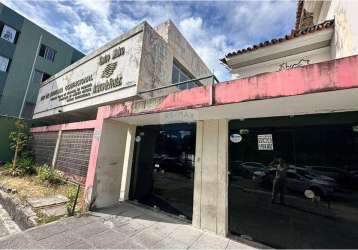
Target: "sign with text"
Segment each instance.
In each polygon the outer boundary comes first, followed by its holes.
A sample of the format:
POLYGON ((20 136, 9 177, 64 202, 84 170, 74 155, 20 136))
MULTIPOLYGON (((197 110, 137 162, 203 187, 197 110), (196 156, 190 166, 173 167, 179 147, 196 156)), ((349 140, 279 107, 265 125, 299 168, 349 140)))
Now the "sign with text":
POLYGON ((258 143, 258 150, 267 150, 272 151, 273 149, 273 143, 272 134, 263 134, 261 135, 257 135, 258 143))
POLYGON ((74 104, 65 111, 76 109, 76 104, 89 99, 91 100, 88 106, 97 105, 126 97, 122 96, 116 98, 116 94, 108 95, 114 92, 118 93, 121 89, 136 85, 139 77, 139 65, 141 53, 142 39, 143 33, 141 32, 126 40, 119 42, 114 46, 72 69, 50 82, 40 88, 35 110, 34 117, 37 118, 36 114, 52 109, 74 104))

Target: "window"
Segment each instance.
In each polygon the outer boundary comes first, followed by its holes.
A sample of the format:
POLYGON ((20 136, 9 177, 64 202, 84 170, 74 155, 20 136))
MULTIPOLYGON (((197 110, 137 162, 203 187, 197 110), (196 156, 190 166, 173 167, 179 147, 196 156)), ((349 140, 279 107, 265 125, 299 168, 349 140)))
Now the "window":
MULTIPOLYGON (((173 64, 172 75, 172 83, 177 83, 186 81, 192 79, 192 77, 189 77, 188 74, 185 73, 183 69, 174 62, 173 64)), ((195 83, 194 82, 190 82, 185 84, 179 85, 177 87, 182 90, 187 89, 189 89, 195 87, 195 83)))
POLYGON ((13 28, 7 25, 3 25, 1 34, 1 38, 9 42, 14 43, 15 43, 16 39, 17 31, 13 28))
POLYGON ((10 60, 11 59, 1 56, 0 57, 0 71, 5 72, 7 72, 10 60))
POLYGON ((52 76, 48 74, 44 72, 43 71, 42 82, 43 82, 47 80, 47 79, 51 77, 52 76))
POLYGON ((52 62, 53 62, 55 57, 56 51, 53 49, 47 46, 42 44, 40 48, 39 55, 40 56, 52 62))

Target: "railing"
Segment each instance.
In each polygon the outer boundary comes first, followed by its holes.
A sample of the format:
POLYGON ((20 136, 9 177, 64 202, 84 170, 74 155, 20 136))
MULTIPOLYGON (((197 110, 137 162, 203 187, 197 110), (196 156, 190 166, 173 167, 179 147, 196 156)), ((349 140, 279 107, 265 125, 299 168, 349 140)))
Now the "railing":
POLYGON ((206 80, 207 79, 211 79, 211 84, 213 84, 213 85, 219 82, 215 75, 212 75, 208 76, 195 79, 191 79, 186 81, 175 83, 171 83, 173 84, 163 86, 139 92, 138 94, 143 94, 147 93, 164 89, 174 87, 180 86, 186 84, 193 83, 198 86, 203 86, 203 85, 200 81, 206 80))

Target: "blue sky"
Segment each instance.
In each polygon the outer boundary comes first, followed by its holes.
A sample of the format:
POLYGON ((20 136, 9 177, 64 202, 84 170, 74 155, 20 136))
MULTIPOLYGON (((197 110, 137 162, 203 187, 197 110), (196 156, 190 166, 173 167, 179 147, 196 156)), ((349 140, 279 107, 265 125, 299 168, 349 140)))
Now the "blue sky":
POLYGON ((32 1, 20 0, 0 0, 3 3, 67 42, 83 52, 88 53, 130 29, 143 20, 147 21, 153 26, 171 18, 204 61, 215 73, 221 81, 231 79, 228 71, 219 61, 226 53, 269 39, 287 34, 293 27, 295 18, 296 4, 295 0, 287 1, 214 1, 210 2, 198 1, 189 1, 165 2, 137 1, 75 0, 70 1, 56 0, 47 1, 41 0, 32 1))

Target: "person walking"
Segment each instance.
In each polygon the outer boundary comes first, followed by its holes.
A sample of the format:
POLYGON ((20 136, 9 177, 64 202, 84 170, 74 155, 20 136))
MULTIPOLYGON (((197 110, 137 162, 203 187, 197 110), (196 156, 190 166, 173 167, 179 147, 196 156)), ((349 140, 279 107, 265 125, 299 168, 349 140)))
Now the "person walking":
POLYGON ((279 195, 280 197, 279 202, 280 200, 280 204, 285 204, 285 198, 286 178, 286 174, 288 169, 288 165, 282 158, 278 158, 276 159, 275 159, 273 164, 276 168, 276 171, 275 176, 273 181, 272 198, 272 203, 276 203, 277 196, 279 195))

